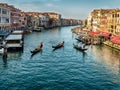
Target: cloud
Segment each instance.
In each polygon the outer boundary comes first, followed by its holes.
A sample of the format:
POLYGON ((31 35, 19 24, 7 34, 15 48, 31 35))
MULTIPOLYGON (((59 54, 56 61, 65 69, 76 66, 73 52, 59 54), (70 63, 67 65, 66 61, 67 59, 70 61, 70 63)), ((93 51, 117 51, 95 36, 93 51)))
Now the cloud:
POLYGON ((45 6, 48 7, 52 7, 55 8, 60 6, 55 5, 52 3, 46 3, 45 6))
POLYGON ((36 11, 34 12, 40 11, 41 7, 33 4, 20 4, 22 5, 18 5, 19 9, 21 9, 23 11, 36 11))

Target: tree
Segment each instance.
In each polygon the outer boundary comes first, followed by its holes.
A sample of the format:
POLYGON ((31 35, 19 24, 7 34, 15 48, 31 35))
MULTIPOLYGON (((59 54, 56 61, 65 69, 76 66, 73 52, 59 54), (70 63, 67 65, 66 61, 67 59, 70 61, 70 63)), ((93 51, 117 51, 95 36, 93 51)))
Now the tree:
POLYGON ((87 19, 85 19, 84 23, 84 27, 88 26, 87 25, 87 19))

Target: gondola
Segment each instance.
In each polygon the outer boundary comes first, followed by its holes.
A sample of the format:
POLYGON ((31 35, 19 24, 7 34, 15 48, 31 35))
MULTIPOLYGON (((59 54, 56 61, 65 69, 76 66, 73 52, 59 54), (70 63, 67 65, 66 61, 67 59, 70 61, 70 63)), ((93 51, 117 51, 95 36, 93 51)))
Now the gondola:
POLYGON ((88 48, 84 48, 80 46, 76 45, 73 44, 75 49, 79 50, 80 51, 86 51, 87 49, 88 48))
POLYGON ((51 47, 55 49, 56 49, 60 48, 64 46, 64 41, 54 46, 51 47))
POLYGON ((40 45, 41 46, 39 46, 32 51, 30 51, 32 54, 33 55, 41 51, 43 46, 43 43, 41 41, 40 45))
POLYGON ((42 48, 38 48, 40 49, 36 49, 30 52, 33 54, 37 54, 36 53, 42 50, 42 48))
POLYGON ((83 43, 86 45, 91 45, 91 42, 85 42, 87 43, 83 43))
POLYGON ((80 38, 75 38, 77 41, 82 42, 82 39, 80 38))

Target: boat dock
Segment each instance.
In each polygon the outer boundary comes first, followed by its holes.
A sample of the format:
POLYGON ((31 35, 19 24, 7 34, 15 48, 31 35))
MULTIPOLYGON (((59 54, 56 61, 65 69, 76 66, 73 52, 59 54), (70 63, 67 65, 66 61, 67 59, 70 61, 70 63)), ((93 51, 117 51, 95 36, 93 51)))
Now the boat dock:
POLYGON ((24 40, 23 31, 19 30, 15 30, 17 31, 13 31, 12 34, 9 35, 5 40, 6 44, 6 48, 9 50, 10 49, 23 49, 23 44, 24 40))
POLYGON ((12 49, 16 48, 15 49, 19 48, 23 48, 23 44, 22 35, 9 35, 5 40, 6 44, 6 48, 9 49, 14 48, 12 49))

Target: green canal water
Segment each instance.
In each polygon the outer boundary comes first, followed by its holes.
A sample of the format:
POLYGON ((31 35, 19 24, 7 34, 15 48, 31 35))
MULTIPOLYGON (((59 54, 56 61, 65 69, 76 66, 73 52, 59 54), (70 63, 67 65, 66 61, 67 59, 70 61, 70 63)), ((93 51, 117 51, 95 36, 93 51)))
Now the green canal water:
POLYGON ((56 28, 42 31, 43 32, 34 32, 25 36, 24 39, 24 48, 23 52, 17 51, 8 52, 8 56, 7 60, 3 60, 1 55, 0 58, 0 90, 120 90, 120 56, 119 51, 116 51, 106 46, 89 46, 87 51, 86 52, 82 52, 78 51, 73 48, 73 43, 82 44, 78 42, 73 38, 77 37, 71 32, 71 28, 74 28, 72 27, 64 27, 60 28, 56 28), (31 57, 30 49, 31 50, 38 46, 41 41, 42 41, 44 45, 43 46, 42 52, 40 52, 31 57), (65 46, 57 50, 53 51, 52 46, 53 45, 64 40, 65 42, 65 46))

